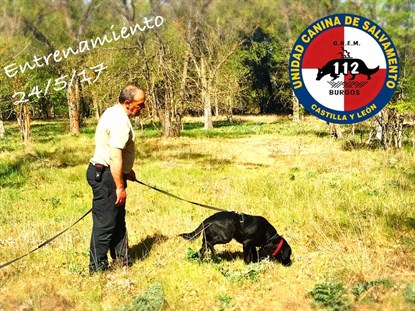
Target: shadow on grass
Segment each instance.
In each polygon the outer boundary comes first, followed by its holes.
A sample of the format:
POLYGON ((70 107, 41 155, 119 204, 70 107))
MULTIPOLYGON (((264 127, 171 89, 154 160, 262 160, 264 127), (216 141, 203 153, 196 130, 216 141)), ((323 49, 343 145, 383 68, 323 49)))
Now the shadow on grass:
POLYGON ((313 132, 316 137, 321 138, 325 138, 330 136, 331 135, 327 132, 329 131, 315 130, 313 132))
POLYGON ((411 229, 415 230, 415 218, 409 218, 407 221, 407 226, 411 229))
POLYGON ((160 243, 165 241, 169 238, 159 233, 157 233, 151 236, 147 236, 144 240, 133 246, 129 248, 129 253, 132 259, 133 263, 137 261, 138 260, 143 260, 148 256, 151 251, 152 248, 155 244, 160 243))
POLYGON ((57 150, 49 151, 42 150, 36 152, 36 160, 43 161, 43 167, 52 168, 52 167, 59 168, 74 167, 83 164, 87 165, 90 157, 93 153, 93 146, 88 146, 88 148, 81 149, 79 146, 73 146, 69 144, 57 148, 57 150))
POLYGON ((35 122, 31 124, 31 127, 32 135, 36 137, 39 136, 39 137, 43 136, 45 132, 48 133, 52 133, 55 135, 62 135, 67 133, 69 131, 67 130, 68 124, 67 126, 67 121, 62 119, 58 119, 56 120, 49 120, 41 122, 35 122))
POLYGON ((226 261, 235 261, 233 260, 239 259, 243 260, 243 252, 239 251, 234 251, 232 252, 228 251, 224 251, 226 252, 218 253, 217 255, 218 259, 226 261))
POLYGON ((217 157, 213 157, 212 155, 208 155, 200 153, 189 153, 185 154, 182 154, 175 157, 179 160, 191 160, 201 166, 218 167, 234 164, 236 162, 226 159, 219 158, 217 157))
POLYGON ((93 138, 95 134, 95 127, 85 127, 81 128, 81 134, 84 134, 91 138, 93 138))
MULTIPOLYGON (((221 120, 217 121, 212 121, 213 128, 217 128, 228 127, 236 126, 244 124, 248 124, 251 122, 236 121, 232 121, 232 122, 225 120, 221 120)), ((205 127, 203 122, 191 122, 189 123, 184 123, 183 125, 183 129, 186 130, 201 130, 205 127)), ((257 123, 254 125, 260 125, 263 123, 257 123)))
POLYGON ((395 230, 401 230, 408 229, 415 230, 415 218, 411 217, 408 217, 404 215, 395 213, 391 213, 393 214, 388 214, 386 217, 387 221, 387 225, 391 228, 395 230))
POLYGON ((25 184, 26 180, 22 174, 24 163, 24 158, 19 158, 12 163, 0 163, 0 188, 7 187, 14 188, 19 188, 25 184))
POLYGON ((204 154, 203 152, 193 151, 195 152, 186 151, 187 146, 186 144, 172 145, 161 145, 148 143, 144 142, 139 148, 136 153, 136 160, 146 159, 150 159, 159 160, 161 156, 167 159, 190 161, 193 161, 193 163, 203 166, 216 167, 220 167, 226 165, 231 165, 236 162, 231 160, 221 158, 210 154, 204 154))

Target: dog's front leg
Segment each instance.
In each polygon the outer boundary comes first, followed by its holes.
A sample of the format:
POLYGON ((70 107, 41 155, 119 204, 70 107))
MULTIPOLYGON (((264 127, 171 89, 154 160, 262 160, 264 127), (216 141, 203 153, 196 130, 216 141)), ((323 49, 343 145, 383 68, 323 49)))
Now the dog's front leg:
POLYGON ((243 244, 243 248, 244 262, 247 264, 251 263, 252 261, 257 260, 256 251, 255 246, 253 246, 249 243, 251 242, 244 242, 243 244), (254 254, 255 251, 255 256, 254 254), (253 251, 254 249, 254 253, 253 251))
POLYGON ((258 254, 257 250, 255 246, 252 246, 251 250, 253 258, 253 262, 258 262, 258 254))

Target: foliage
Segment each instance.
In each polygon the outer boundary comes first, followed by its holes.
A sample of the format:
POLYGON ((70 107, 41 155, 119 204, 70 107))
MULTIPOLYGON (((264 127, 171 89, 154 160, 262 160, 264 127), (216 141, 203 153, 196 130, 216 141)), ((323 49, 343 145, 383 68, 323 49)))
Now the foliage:
POLYGON ((140 296, 132 299, 131 305, 122 307, 118 309, 113 309, 113 311, 158 311, 162 310, 165 303, 164 293, 162 284, 157 282, 153 282, 148 288, 146 288, 140 296))
POLYGON ((137 33, 133 36, 81 54, 71 56, 59 63, 54 63, 28 71, 12 79, 1 73, 0 78, 0 114, 3 119, 16 120, 16 114, 11 97, 15 92, 22 91, 29 93, 38 85, 39 90, 45 91, 47 83, 61 77, 69 78, 74 70, 78 72, 102 62, 108 68, 96 82, 81 84, 79 100, 69 97, 76 91, 70 88, 38 96, 31 96, 29 102, 33 118, 50 118, 56 116, 69 116, 69 106, 78 101, 81 119, 93 115, 98 118, 105 108, 115 101, 120 88, 127 83, 135 83, 144 87, 148 94, 147 105, 148 119, 160 119, 164 136, 180 136, 181 119, 185 114, 200 115, 214 112, 232 118, 233 113, 292 113, 293 98, 287 73, 289 52, 295 39, 307 25, 324 15, 345 12, 360 14, 372 19, 383 27, 392 38, 398 50, 401 64, 401 77, 396 94, 389 107, 409 115, 414 113, 415 84, 414 25, 413 14, 415 1, 383 0, 357 1, 345 0, 308 1, 303 0, 207 1, 183 1, 179 0, 163 1, 124 0, 60 1, 51 0, 17 1, 1 1, 0 8, 3 15, 0 24, 0 51, 2 55, 1 68, 11 63, 21 64, 33 60, 33 56, 46 56, 54 51, 76 46, 80 41, 107 35, 122 28, 141 23, 144 16, 163 15, 164 23, 160 29, 137 33))
POLYGON ((189 247, 190 248, 187 248, 186 252, 186 256, 187 260, 194 262, 199 262, 200 260, 200 259, 197 252, 193 250, 193 249, 189 247))
POLYGON ((351 293, 358 298, 363 294, 372 288, 376 286, 381 284, 385 286, 387 288, 391 288, 394 284, 393 280, 389 279, 383 279, 379 280, 376 280, 368 282, 362 282, 357 284, 351 289, 351 293))
POLYGON ((243 268, 244 269, 233 270, 224 267, 223 263, 216 264, 216 268, 219 270, 222 275, 232 283, 241 283, 247 280, 250 281, 257 281, 262 273, 272 267, 272 266, 269 262, 265 261, 260 261, 262 262, 252 263, 243 268))
POLYGON ((334 280, 327 280, 326 282, 319 284, 315 285, 314 289, 310 293, 310 294, 314 300, 314 304, 324 306, 327 310, 338 311, 342 311, 349 310, 351 304, 350 300, 347 296, 347 292, 342 283, 338 281, 334 280))
POLYGON ((404 292, 404 296, 406 300, 407 301, 415 304, 415 282, 410 282, 406 287, 404 292))
MULTIPOLYGON (((218 294, 216 297, 216 299, 221 305, 219 310, 222 311, 223 311, 230 307, 231 306, 232 298, 228 293, 224 293, 226 294, 218 294)), ((212 310, 214 309, 209 309, 209 311, 212 310)))

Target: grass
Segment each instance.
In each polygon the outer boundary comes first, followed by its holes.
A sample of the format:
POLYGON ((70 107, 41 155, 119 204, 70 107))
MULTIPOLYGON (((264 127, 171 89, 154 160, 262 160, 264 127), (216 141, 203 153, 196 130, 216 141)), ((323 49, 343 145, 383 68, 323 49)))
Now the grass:
MULTIPOLYGON (((413 283, 415 275, 415 152, 410 146, 397 151, 368 148, 344 148, 344 141, 331 139, 327 134, 324 122, 311 118, 294 125, 288 119, 270 116, 238 118, 233 125, 222 120, 215 121, 216 128, 210 131, 200 129, 200 119, 185 119, 182 138, 162 139, 153 125, 149 124, 137 132, 137 155, 135 169, 140 180, 185 198, 222 208, 265 216, 293 247, 293 265, 289 268, 267 262, 246 267, 241 257, 242 246, 234 242, 217 247, 220 262, 192 260, 190 250, 198 250, 201 245, 200 238, 190 242, 177 237, 179 233, 191 231, 213 211, 178 201, 137 184, 128 185, 127 225, 134 264, 129 268, 88 276, 88 256, 91 221, 90 216, 53 242, 12 265, 0 270, 0 310, 113 310, 132 309, 156 284, 162 292, 164 310, 248 310, 292 310, 309 310, 317 304, 309 293, 329 279, 335 280, 338 288, 343 289, 344 305, 356 310, 414 310, 413 283), (389 280, 387 287, 379 280, 389 280)), ((0 264, 27 252, 74 222, 91 207, 91 191, 85 180, 85 171, 93 150, 94 123, 89 121, 78 138, 68 135, 65 121, 34 121, 32 143, 27 146, 21 144, 16 123, 6 123, 6 138, 0 141, 0 264)))

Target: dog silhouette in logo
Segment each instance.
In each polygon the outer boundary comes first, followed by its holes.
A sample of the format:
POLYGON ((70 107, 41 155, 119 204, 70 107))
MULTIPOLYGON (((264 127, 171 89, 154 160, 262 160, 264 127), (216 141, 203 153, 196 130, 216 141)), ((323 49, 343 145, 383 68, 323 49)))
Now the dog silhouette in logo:
POLYGON ((318 68, 318 72, 317 75, 316 80, 321 80, 321 78, 328 74, 333 78, 332 81, 336 80, 340 75, 340 73, 346 74, 349 73, 353 76, 349 79, 354 81, 356 74, 361 74, 366 75, 368 80, 370 80, 372 75, 376 73, 379 69, 379 66, 373 69, 369 69, 363 60, 359 59, 351 58, 343 58, 339 59, 335 59, 331 60, 325 64, 322 68, 318 68))

